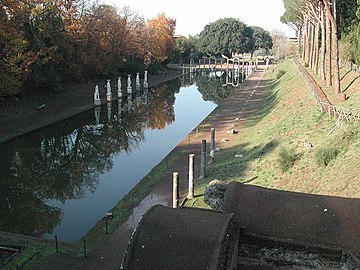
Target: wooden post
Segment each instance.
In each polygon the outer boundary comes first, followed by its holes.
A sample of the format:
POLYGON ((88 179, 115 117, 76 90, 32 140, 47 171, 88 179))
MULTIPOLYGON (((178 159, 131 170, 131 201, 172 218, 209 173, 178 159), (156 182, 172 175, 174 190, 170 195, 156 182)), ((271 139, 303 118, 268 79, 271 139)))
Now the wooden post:
POLYGON ((106 234, 108 234, 108 217, 105 217, 105 224, 106 230, 106 234))
POLYGON ((194 154, 190 154, 189 157, 189 187, 188 194, 187 198, 192 199, 194 198, 194 165, 194 154))
POLYGON ((200 175, 199 179, 203 179, 205 176, 206 160, 206 140, 202 140, 201 149, 201 154, 200 159, 201 157, 200 175))
POLYGON ((178 208, 179 204, 179 176, 178 172, 173 172, 173 208, 178 208))
POLYGON ((84 238, 83 242, 84 256, 86 259, 87 257, 86 246, 86 242, 84 238))
POLYGON ((56 234, 55 237, 55 241, 56 249, 56 253, 58 253, 59 252, 58 247, 58 238, 56 234))
POLYGON ((215 154, 215 128, 211 128, 211 132, 210 149, 210 161, 211 163, 214 162, 215 154))

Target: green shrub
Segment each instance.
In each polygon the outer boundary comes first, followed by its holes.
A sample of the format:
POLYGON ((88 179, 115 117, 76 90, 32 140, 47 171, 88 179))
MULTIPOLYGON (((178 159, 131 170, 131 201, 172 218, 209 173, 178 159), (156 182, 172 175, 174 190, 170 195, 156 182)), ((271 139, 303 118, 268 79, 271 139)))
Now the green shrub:
POLYGON ((332 160, 336 158, 340 151, 337 147, 332 146, 328 146, 326 147, 320 148, 316 153, 315 157, 316 159, 316 163, 321 166, 325 166, 326 167, 330 162, 332 160))
POLYGON ((287 72, 284 70, 278 70, 277 75, 276 74, 277 79, 279 79, 287 72))
POLYGON ((295 151, 296 150, 292 149, 289 150, 285 148, 281 148, 279 152, 278 159, 278 163, 282 171, 285 172, 289 170, 295 163, 299 158, 299 155, 295 153, 295 151))

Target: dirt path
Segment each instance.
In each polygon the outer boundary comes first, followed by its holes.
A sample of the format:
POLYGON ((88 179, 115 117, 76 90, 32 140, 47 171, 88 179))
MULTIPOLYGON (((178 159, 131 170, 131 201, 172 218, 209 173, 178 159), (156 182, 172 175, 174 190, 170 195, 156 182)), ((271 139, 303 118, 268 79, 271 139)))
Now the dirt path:
POLYGON ((266 84, 262 79, 264 73, 262 70, 258 70, 249 78, 243 83, 242 88, 236 88, 234 94, 227 98, 224 103, 212 112, 203 122, 206 122, 206 126, 200 125, 191 132, 176 148, 182 153, 178 162, 172 165, 161 178, 152 191, 134 210, 129 219, 122 225, 96 250, 89 254, 86 259, 65 254, 56 254, 35 268, 40 270, 49 269, 55 270, 59 269, 80 269, 97 270, 102 269, 107 270, 119 268, 130 236, 139 219, 148 209, 154 205, 159 204, 170 206, 172 202, 172 173, 175 171, 179 172, 180 178, 180 188, 182 198, 186 197, 187 185, 188 155, 191 153, 195 154, 195 179, 199 177, 199 172, 201 141, 205 138, 209 143, 210 139, 210 127, 216 128, 216 139, 217 147, 224 149, 233 145, 233 140, 234 136, 241 136, 241 130, 245 122, 252 117, 256 116, 259 106, 263 99, 265 94, 269 89, 266 84), (227 131, 233 128, 240 132, 236 134, 227 134, 227 131), (226 142, 219 142, 223 139, 229 140, 226 142))

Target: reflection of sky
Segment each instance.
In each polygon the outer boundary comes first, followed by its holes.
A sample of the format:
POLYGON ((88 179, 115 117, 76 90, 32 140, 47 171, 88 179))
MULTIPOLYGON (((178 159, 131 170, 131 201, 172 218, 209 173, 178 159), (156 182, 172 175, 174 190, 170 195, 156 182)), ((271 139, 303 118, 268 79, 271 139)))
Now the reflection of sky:
POLYGON ((63 204, 57 201, 50 201, 46 204, 62 208, 63 218, 60 224, 54 229, 54 233, 44 236, 51 239, 56 233, 60 240, 73 242, 77 241, 123 197, 127 193, 157 164, 200 122, 217 106, 214 103, 202 100, 201 94, 197 91, 197 87, 193 85, 189 87, 181 88, 179 93, 175 95, 175 120, 172 124, 167 126, 162 130, 144 130, 145 140, 140 142, 139 149, 135 149, 129 154, 123 153, 113 158, 113 167, 111 171, 100 176, 100 181, 94 193, 88 191, 81 200, 68 200, 63 204))

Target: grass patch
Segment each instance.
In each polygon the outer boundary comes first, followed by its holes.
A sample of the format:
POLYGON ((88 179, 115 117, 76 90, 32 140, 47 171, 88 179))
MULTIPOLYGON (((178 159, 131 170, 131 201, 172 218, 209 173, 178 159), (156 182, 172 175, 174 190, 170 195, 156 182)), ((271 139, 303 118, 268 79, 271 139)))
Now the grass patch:
POLYGON ((32 269, 36 265, 49 256, 56 253, 55 245, 51 245, 51 244, 44 241, 43 243, 20 240, 16 240, 6 237, 7 238, 0 237, 1 245, 17 247, 19 248, 19 253, 15 256, 4 266, 0 269, 7 270, 28 269, 32 269))
POLYGON ((208 182, 217 179, 227 182, 235 181, 284 190, 320 194, 360 198, 359 176, 360 160, 360 128, 358 123, 345 123, 328 136, 329 131, 336 125, 336 119, 331 118, 319 110, 314 99, 292 60, 288 59, 279 64, 265 75, 259 88, 264 87, 268 89, 261 97, 261 103, 251 117, 246 120, 245 126, 240 132, 241 136, 236 137, 232 141, 231 147, 225 148, 217 154, 215 163, 208 165, 206 178, 196 183, 195 193, 199 195, 195 200, 191 200, 185 205, 197 207, 206 207, 201 196, 208 182), (319 166, 316 160, 319 153, 329 145, 336 145, 337 151, 322 152, 321 156, 322 164, 330 162, 331 166, 319 166), (279 70, 287 70, 279 79, 278 77, 279 70), (304 141, 310 143, 313 147, 305 148, 304 141), (236 158, 234 154, 241 154, 242 158, 236 158), (326 160, 330 157, 331 161, 326 160))
POLYGON ((279 79, 286 73, 286 71, 281 69, 277 71, 276 78, 279 79))
POLYGON ((316 163, 320 166, 328 166, 328 165, 331 161, 337 157, 340 151, 337 147, 333 146, 326 146, 328 147, 323 147, 317 150, 316 155, 315 153, 316 163))
POLYGON ((278 159, 278 163, 283 173, 284 172, 288 171, 291 167, 293 167, 295 163, 299 158, 299 155, 297 154, 296 153, 294 149, 289 149, 282 147, 279 152, 278 159))

